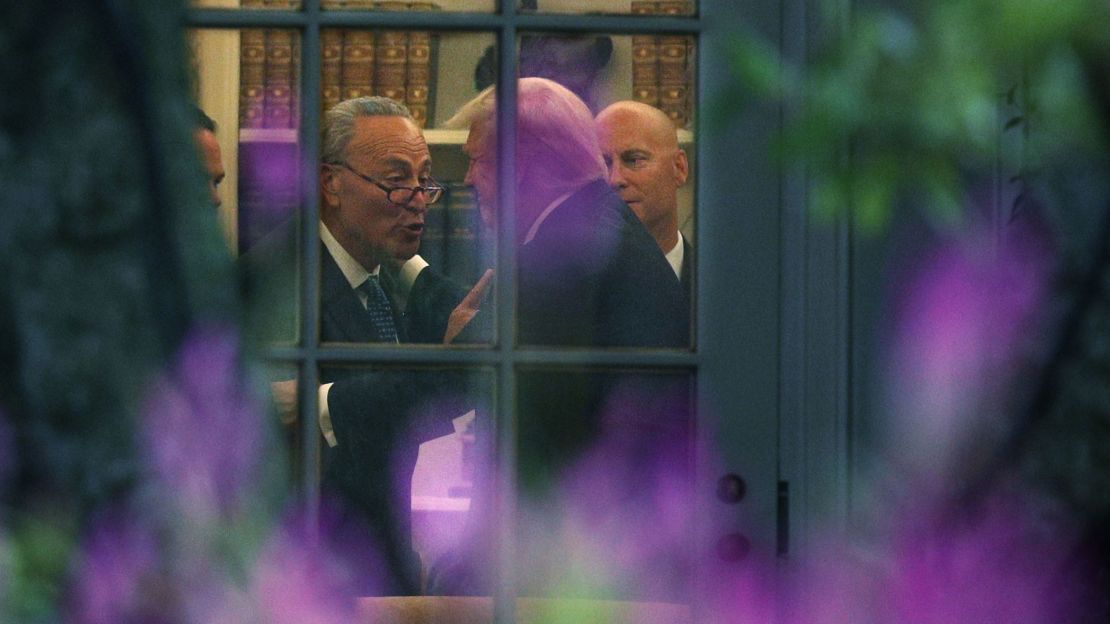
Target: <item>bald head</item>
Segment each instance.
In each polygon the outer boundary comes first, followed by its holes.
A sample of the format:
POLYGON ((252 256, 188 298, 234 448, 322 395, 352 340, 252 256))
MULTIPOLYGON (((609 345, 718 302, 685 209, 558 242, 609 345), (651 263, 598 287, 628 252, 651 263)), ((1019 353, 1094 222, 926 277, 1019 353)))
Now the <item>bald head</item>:
POLYGON ((635 101, 621 101, 611 105, 598 114, 596 121, 600 142, 609 173, 609 182, 641 220, 655 239, 664 253, 669 252, 678 242, 677 189, 685 183, 689 172, 686 154, 678 145, 676 128, 671 120, 659 109, 635 101))

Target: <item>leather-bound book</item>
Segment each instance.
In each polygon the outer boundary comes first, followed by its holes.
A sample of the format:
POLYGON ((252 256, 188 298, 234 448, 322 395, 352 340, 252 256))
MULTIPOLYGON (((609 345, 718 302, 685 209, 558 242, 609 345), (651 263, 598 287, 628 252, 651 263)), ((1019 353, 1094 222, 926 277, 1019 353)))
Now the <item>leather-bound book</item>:
POLYGON ((325 112, 342 100, 342 72, 343 30, 330 28, 321 30, 322 63, 321 68, 321 85, 322 107, 325 112))
MULTIPOLYGON (((632 95, 634 100, 653 106, 659 107, 659 78, 658 37, 651 35, 632 35, 632 95)), ((635 15, 649 15, 657 12, 657 2, 644 0, 632 0, 631 5, 631 12, 635 15)))
POLYGON ((341 99, 347 99, 372 95, 374 91, 375 65, 375 34, 369 30, 350 29, 343 32, 341 48, 341 99))
MULTIPOLYGON (((384 30, 377 33, 375 41, 375 81, 374 91, 376 95, 388 97, 403 103, 406 95, 406 67, 409 35, 406 31, 384 30)), ((377 2, 374 9, 384 11, 406 11, 408 7, 405 2, 377 2)))
MULTIPOLYGON (((690 36, 674 35, 659 36, 658 56, 659 60, 659 85, 660 107, 679 128, 686 127, 691 119, 692 109, 691 102, 693 75, 693 40, 690 36)), ((694 14, 693 2, 689 0, 661 0, 657 3, 661 14, 676 16, 685 16, 694 14)))
POLYGON ((265 120, 264 109, 265 95, 266 38, 264 29, 243 29, 240 38, 240 118, 239 127, 244 128, 262 128, 265 120))
POLYGON ((267 29, 266 34, 265 87, 265 113, 264 128, 292 128, 291 119, 292 63, 293 31, 280 29, 267 29))
MULTIPOLYGON (((411 31, 409 34, 406 67, 406 93, 404 101, 412 114, 419 127, 423 128, 432 126, 431 114, 434 109, 434 79, 433 79, 435 35, 428 31, 411 31)), ((439 7, 432 2, 419 0, 408 3, 410 11, 432 11, 439 7)))

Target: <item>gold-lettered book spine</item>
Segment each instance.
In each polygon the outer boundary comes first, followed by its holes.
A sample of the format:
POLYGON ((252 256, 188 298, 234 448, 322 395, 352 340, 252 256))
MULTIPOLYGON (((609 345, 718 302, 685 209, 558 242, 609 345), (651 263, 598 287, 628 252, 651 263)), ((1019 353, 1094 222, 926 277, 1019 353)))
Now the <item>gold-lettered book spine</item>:
MULTIPOLYGON (((659 79, 658 44, 657 37, 653 35, 632 35, 632 94, 635 101, 657 107, 660 105, 658 86, 659 79)), ((651 15, 656 13, 658 9, 658 2, 642 0, 632 0, 631 5, 631 11, 633 15, 651 15)))
MULTIPOLYGON (((404 103, 406 94, 406 65, 408 54, 409 33, 405 31, 385 30, 377 34, 375 44, 375 93, 404 103)), ((382 11, 404 11, 408 9, 406 2, 377 2, 375 8, 382 11)))
POLYGON ((323 29, 321 33, 322 59, 321 73, 322 91, 322 107, 325 112, 342 100, 342 59, 344 32, 339 29, 323 29))

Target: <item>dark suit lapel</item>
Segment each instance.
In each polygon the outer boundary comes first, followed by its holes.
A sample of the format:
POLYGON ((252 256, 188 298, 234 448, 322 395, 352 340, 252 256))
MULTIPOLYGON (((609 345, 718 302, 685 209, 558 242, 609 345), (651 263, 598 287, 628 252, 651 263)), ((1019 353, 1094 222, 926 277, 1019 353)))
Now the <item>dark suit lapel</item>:
POLYGON ((691 244, 683 237, 683 261, 681 267, 681 276, 680 281, 688 302, 692 300, 693 295, 694 267, 693 258, 694 254, 691 244))
POLYGON ((369 320, 365 309, 325 246, 321 244, 321 340, 328 342, 380 342, 381 338, 369 320))

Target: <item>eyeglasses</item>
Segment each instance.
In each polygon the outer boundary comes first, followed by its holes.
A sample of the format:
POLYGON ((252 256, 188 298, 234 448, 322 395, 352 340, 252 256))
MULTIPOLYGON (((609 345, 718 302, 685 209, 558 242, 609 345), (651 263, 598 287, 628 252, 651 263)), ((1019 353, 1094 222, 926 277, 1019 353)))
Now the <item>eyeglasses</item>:
POLYGON ((342 167, 358 177, 376 186, 386 193, 388 201, 398 206, 408 206, 413 200, 418 192, 423 192, 426 204, 435 204, 442 196, 446 189, 433 180, 427 186, 405 187, 388 187, 378 181, 355 170, 345 163, 338 163, 330 166, 342 167))

